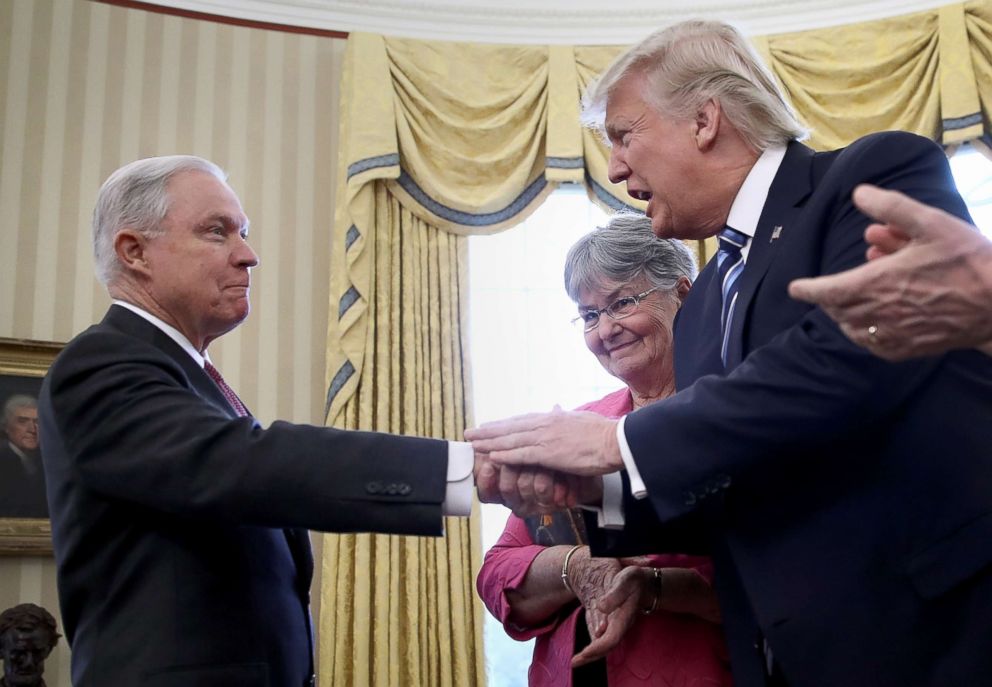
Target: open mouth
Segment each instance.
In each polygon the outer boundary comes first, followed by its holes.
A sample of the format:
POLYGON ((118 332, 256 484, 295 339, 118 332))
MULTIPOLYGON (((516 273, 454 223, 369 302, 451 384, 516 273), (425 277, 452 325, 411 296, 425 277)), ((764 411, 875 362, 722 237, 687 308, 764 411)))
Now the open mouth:
POLYGON ((652 196, 651 192, 646 191, 634 190, 628 190, 628 194, 632 197, 638 200, 645 201, 645 202, 650 200, 652 196))

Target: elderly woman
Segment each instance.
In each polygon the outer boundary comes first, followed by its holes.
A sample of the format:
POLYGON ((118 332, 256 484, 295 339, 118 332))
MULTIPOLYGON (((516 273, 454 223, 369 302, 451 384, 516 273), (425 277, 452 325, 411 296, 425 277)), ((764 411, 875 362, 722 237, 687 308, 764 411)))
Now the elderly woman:
MULTIPOLYGON (((512 514, 498 543, 487 553, 477 581, 480 596, 511 637, 521 640, 537 637, 528 679, 531 687, 585 685, 677 685, 689 687, 730 684, 729 669, 714 593, 710 585, 712 570, 707 558, 671 553, 626 560, 590 557, 581 515, 571 510, 522 520, 512 514), (606 593, 621 594, 639 608, 609 622, 622 624, 619 642, 605 657, 572 670, 571 659, 602 632, 605 622, 596 612, 596 600, 606 593)), ((698 270, 691 253, 681 242, 655 238, 646 216, 622 214, 580 239, 569 251, 564 274, 566 291, 578 306, 577 326, 590 350, 607 370, 627 386, 581 407, 614 419, 675 392, 672 352, 673 320, 698 270)))

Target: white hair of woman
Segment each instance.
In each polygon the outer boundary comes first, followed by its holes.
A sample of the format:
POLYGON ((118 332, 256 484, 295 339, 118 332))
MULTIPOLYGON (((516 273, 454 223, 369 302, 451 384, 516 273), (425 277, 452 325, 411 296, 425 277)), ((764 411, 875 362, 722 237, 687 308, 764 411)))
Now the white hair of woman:
POLYGON ((696 260, 691 250, 681 240, 657 238, 652 232, 650 219, 643 215, 632 213, 621 213, 611 217, 606 226, 597 228, 580 238, 570 249, 565 260, 564 279, 566 292, 577 303, 581 289, 594 291, 608 284, 624 284, 633 282, 643 276, 651 285, 661 290, 673 288, 682 276, 693 282, 698 272, 696 260))

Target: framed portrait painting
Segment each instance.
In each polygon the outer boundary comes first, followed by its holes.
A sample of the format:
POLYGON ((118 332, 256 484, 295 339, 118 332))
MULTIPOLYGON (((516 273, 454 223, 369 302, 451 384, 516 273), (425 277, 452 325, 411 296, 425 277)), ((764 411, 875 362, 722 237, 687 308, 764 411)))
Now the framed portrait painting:
POLYGON ((52 548, 39 441, 37 401, 43 377, 63 344, 4 338, 0 338, 0 555, 51 555, 52 548))

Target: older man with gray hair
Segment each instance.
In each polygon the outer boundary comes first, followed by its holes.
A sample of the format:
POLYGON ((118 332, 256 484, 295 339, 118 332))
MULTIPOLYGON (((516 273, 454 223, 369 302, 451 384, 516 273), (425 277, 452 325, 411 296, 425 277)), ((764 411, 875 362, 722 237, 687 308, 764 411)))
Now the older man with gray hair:
POLYGON ((263 429, 212 364, 206 350, 212 341, 238 326, 249 314, 250 273, 260 260, 248 243, 248 219, 222 171, 211 162, 190 155, 142 159, 116 170, 100 189, 93 224, 97 272, 114 301, 104 319, 72 340, 54 362, 43 385, 40 404, 41 440, 51 495, 51 515, 62 618, 72 652, 72 682, 77 687, 185 686, 296 687, 313 684, 312 636, 308 605, 313 565, 306 528, 340 532, 370 531, 426 535, 442 534, 442 514, 469 514, 472 484, 472 456, 467 444, 276 422, 263 429))
POLYGON ((37 400, 33 397, 23 394, 15 394, 7 399, 2 410, 2 426, 3 436, 0 440, 0 517, 35 518, 48 518, 48 513, 43 469, 39 453, 37 400))
MULTIPOLYGON (((773 79, 740 33, 720 22, 689 21, 656 32, 618 58, 589 93, 589 110, 611 143, 610 177, 646 203, 656 235, 687 239, 718 237, 720 248, 686 297, 674 331, 676 394, 614 421, 587 413, 538 414, 502 421, 466 433, 492 461, 478 473, 480 495, 491 500, 527 501, 533 511, 554 505, 547 491, 529 485, 547 483, 549 470, 579 475, 575 491, 588 498, 601 494, 605 515, 619 498, 625 512, 607 529, 591 529, 592 546, 603 556, 663 550, 680 541, 710 541, 736 686, 788 685, 796 687, 894 687, 982 683, 992 672, 992 550, 987 545, 992 531, 992 358, 966 350, 892 365, 850 341, 822 309, 788 298, 787 285, 798 278, 835 273, 865 262, 867 218, 852 201, 853 188, 864 182, 900 192, 967 220, 968 216, 940 148, 927 139, 899 131, 869 135, 836 152, 816 152, 798 142, 804 133, 773 79)), ((603 598, 598 609, 609 617, 623 600, 603 598)))

